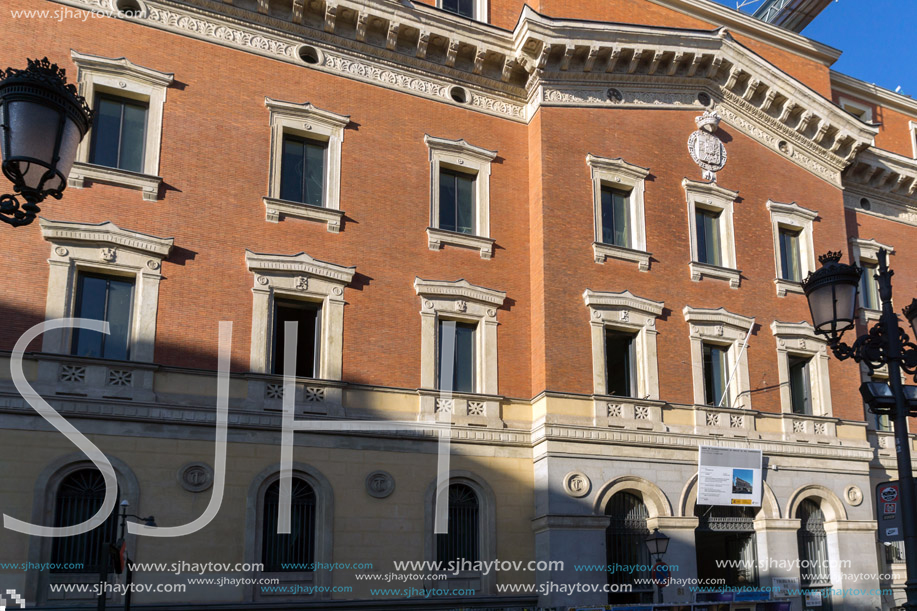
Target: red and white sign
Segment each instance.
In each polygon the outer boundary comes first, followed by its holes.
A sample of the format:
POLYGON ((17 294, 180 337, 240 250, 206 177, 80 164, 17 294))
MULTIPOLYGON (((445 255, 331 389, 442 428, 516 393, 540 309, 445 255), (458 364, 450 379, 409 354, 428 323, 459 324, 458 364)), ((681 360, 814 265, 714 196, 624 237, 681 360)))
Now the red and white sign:
POLYGON ((898 489, 896 485, 888 485, 881 488, 879 492, 880 495, 883 500, 889 503, 896 501, 898 497, 898 489))
POLYGON ((896 513, 897 503, 884 503, 884 514, 892 514, 896 513))

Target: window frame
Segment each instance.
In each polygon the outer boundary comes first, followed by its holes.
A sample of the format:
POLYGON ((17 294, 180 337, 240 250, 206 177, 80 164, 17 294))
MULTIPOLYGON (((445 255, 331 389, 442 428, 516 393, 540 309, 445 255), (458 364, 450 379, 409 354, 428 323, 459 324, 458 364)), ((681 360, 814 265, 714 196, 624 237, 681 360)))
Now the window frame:
POLYGON ((686 178, 682 182, 686 196, 689 223, 690 247, 689 271, 692 281, 700 282, 705 277, 727 280, 730 287, 736 289, 740 287, 741 271, 737 268, 733 216, 734 203, 739 193, 725 189, 714 183, 694 181, 686 178), (719 213, 718 226, 720 242, 720 257, 721 265, 708 264, 700 261, 699 254, 699 239, 697 233, 696 211, 699 208, 719 213))
POLYGON ((604 158, 588 153, 586 160, 591 172, 592 181, 594 234, 593 247, 594 260, 598 263, 604 263, 608 258, 637 263, 639 271, 649 271, 651 253, 646 251, 645 202, 645 180, 651 170, 627 162, 621 158, 604 158), (630 246, 626 247, 603 242, 602 211, 602 191, 603 187, 628 193, 627 207, 630 224, 629 232, 630 246))
POLYGON ((490 184, 491 164, 498 152, 472 145, 462 139, 452 140, 435 137, 425 134, 424 141, 428 149, 430 168, 430 223, 427 228, 428 246, 429 250, 439 250, 445 245, 479 250, 481 259, 492 259, 495 241, 490 234, 490 184), (441 167, 457 172, 474 175, 474 192, 473 196, 474 220, 474 227, 472 235, 440 228, 440 187, 441 167))
POLYGON ((340 233, 345 212, 340 209, 340 190, 342 167, 342 145, 346 126, 350 123, 350 116, 320 109, 308 102, 300 104, 272 99, 265 96, 265 106, 269 109, 271 135, 268 182, 268 195, 262 198, 265 209, 265 221, 276 223, 287 217, 326 223, 327 232, 340 233), (322 206, 281 199, 281 183, 284 135, 289 135, 303 139, 325 143, 325 165, 323 173, 322 206))
POLYGON ((444 9, 442 5, 443 4, 442 0, 436 0, 436 8, 437 8, 451 15, 465 19, 472 19, 472 20, 484 23, 489 23, 488 18, 488 11, 489 7, 488 0, 472 0, 473 4, 473 15, 470 17, 444 9))
MULTIPOLYGON (((338 381, 342 379, 342 359, 344 300, 345 287, 350 284, 356 271, 356 267, 346 267, 318 260, 303 252, 293 255, 258 253, 245 250, 246 269, 253 274, 253 305, 250 358, 250 371, 257 374, 271 375, 274 341, 274 325, 275 303, 276 299, 320 302, 322 309, 318 375, 316 379, 338 381)), ((336 406, 340 405, 340 388, 326 389, 326 399, 336 406)))
MULTIPOLYGON (((878 266, 878 254, 879 250, 884 248, 890 256, 895 254, 894 247, 878 242, 874 239, 864 239, 852 237, 848 240, 851 251, 851 258, 855 265, 862 267, 865 265, 878 266)), ((863 298, 862 291, 860 291, 859 301, 858 306, 862 322, 877 321, 881 319, 881 299, 876 293, 877 305, 877 309, 867 308, 863 305, 863 298)), ((862 283, 860 287, 862 290, 862 283)))
POLYGON ((628 398, 638 398, 638 387, 637 373, 638 363, 636 355, 636 345, 639 333, 628 332, 618 328, 612 327, 605 327, 605 351, 606 389, 605 394, 609 396, 628 398), (609 335, 611 335, 616 335, 626 339, 626 359, 627 373, 625 377, 627 388, 627 394, 615 394, 610 391, 609 335))
POLYGON ((661 407, 659 385, 656 320, 663 314, 665 304, 636 296, 626 290, 621 292, 598 292, 587 289, 583 294, 584 303, 589 312, 592 346, 594 416, 596 426, 620 425, 631 428, 656 428, 661 426, 661 407), (606 348, 606 334, 608 330, 635 334, 633 350, 635 355, 634 372, 636 387, 632 397, 623 397, 608 395, 606 348), (636 419, 637 405, 647 410, 647 418, 636 419), (619 411, 618 415, 611 413, 612 405, 619 411))
MULTIPOLYGON (((103 99, 119 103, 122 109, 119 126, 119 139, 118 152, 117 156, 120 164, 121 151, 122 153, 121 144, 123 140, 124 122, 124 108, 127 106, 142 107, 144 111, 144 121, 142 137, 142 141, 145 145, 147 128, 149 120, 149 103, 140 101, 106 92, 101 91, 96 93, 93 105, 93 111, 97 114, 99 103, 103 99)), ((96 165, 101 165, 94 161, 97 152, 99 131, 94 129, 89 153, 91 162, 96 165)), ((140 156, 141 160, 140 164, 143 168, 143 160, 145 155, 144 146, 141 146, 140 156)), ((119 166, 103 166, 126 171, 137 171, 124 168, 119 166)))
POLYGON ((832 418, 833 414, 828 362, 827 345, 823 338, 815 333, 813 328, 808 322, 790 323, 775 321, 770 326, 777 345, 778 367, 778 380, 780 388, 781 412, 788 415, 810 418, 832 418), (799 357, 808 359, 808 373, 812 414, 801 414, 794 411, 791 387, 790 359, 799 357))
MULTIPOLYGON (((329 481, 319 470, 309 464, 293 461, 292 466, 292 476, 304 480, 311 486, 316 498, 315 513, 315 542, 314 559, 316 563, 330 564, 332 560, 334 525, 334 493, 329 481)), ((244 542, 246 561, 254 565, 262 563, 262 539, 264 515, 264 497, 268 488, 281 478, 281 465, 275 464, 264 469, 253 479, 247 494, 244 542)), ((308 600, 326 600, 331 598, 332 571, 290 571, 265 573, 260 575, 277 579, 278 583, 286 585, 307 584, 315 586, 317 590, 308 600)), ((283 593, 267 594, 260 588, 250 584, 245 586, 245 600, 254 601, 303 600, 303 593, 292 595, 283 593)))
POLYGON ((148 106, 145 124, 142 169, 138 172, 90 163, 90 157, 95 141, 93 130, 78 145, 76 158, 68 180, 68 186, 75 188, 84 188, 87 181, 100 182, 140 190, 144 201, 158 201, 162 179, 159 175, 162 140, 162 128, 167 89, 173 83, 174 74, 161 72, 135 64, 123 57, 115 59, 89 55, 72 50, 71 57, 78 69, 78 83, 80 95, 93 102, 94 113, 98 94, 124 99, 143 102, 148 106))
MULTIPOLYGON (((106 283, 106 318, 100 319, 108 323, 108 298, 111 280, 115 279, 130 280, 131 286, 131 296, 127 314, 128 322, 126 342, 126 355, 124 359, 114 359, 118 360, 130 360, 131 348, 131 329, 133 324, 134 306, 137 285, 136 278, 132 276, 105 274, 87 270, 78 270, 74 290, 74 303, 73 310, 75 318, 83 317, 81 298, 84 291, 85 279, 90 278, 104 279, 106 283)), ((104 356, 96 357, 87 357, 75 353, 76 345, 80 331, 94 332, 82 329, 72 329, 70 352, 72 356, 80 358, 108 358, 104 356)), ((112 336, 102 334, 103 355, 106 341, 112 336)))
MULTIPOLYGON (((455 324, 456 328, 461 324, 464 328, 473 327, 471 338, 471 365, 470 369, 471 379, 471 390, 456 389, 454 386, 456 371, 453 369, 453 386, 447 392, 470 393, 475 392, 476 388, 478 373, 476 369, 478 357, 478 351, 479 323, 466 320, 459 320, 446 316, 437 318, 437 362, 436 367, 437 381, 436 387, 440 392, 445 391, 442 387, 442 339, 444 324, 450 322, 455 324)), ((453 348, 458 348, 456 343, 453 348)))
MULTIPOLYGON (((51 244, 50 266, 45 314, 46 320, 72 317, 75 311, 78 276, 82 272, 113 276, 125 276, 135 279, 129 341, 129 361, 153 362, 157 319, 159 287, 162 278, 161 265, 172 250, 173 238, 161 238, 120 228, 110 221, 98 224, 76 223, 38 219, 43 238, 51 244)), ((71 355, 72 329, 54 329, 42 335, 42 348, 44 352, 71 355)))
POLYGON ((751 400, 747 350, 742 351, 742 345, 754 323, 754 319, 730 312, 721 307, 717 309, 697 308, 685 306, 682 312, 689 327, 692 360, 694 399, 694 403, 697 408, 711 408, 706 403, 705 379, 703 349, 703 343, 716 344, 727 348, 726 363, 727 385, 726 400, 721 408, 752 409, 751 400))
POLYGON ((768 200, 766 206, 769 211, 774 242, 775 264, 775 277, 774 281, 778 297, 785 297, 788 293, 803 294, 802 283, 782 278, 782 257, 780 239, 780 230, 788 230, 797 232, 799 239, 799 262, 801 279, 805 279, 808 275, 816 270, 816 262, 813 233, 813 224, 818 215, 817 211, 810 210, 800 206, 795 202, 787 204, 768 200))
POLYGON ((321 356, 322 328, 322 302, 308 299, 294 299, 282 294, 275 296, 272 301, 273 313, 272 311, 273 331, 271 343, 272 347, 270 370, 273 375, 283 375, 283 364, 281 364, 279 333, 285 332, 280 326, 278 310, 282 307, 289 309, 316 309, 314 336, 312 350, 313 370, 312 375, 306 376, 296 375, 300 377, 316 379, 320 378, 321 356))
MULTIPOLYGON (((294 142, 302 145, 304 152, 308 146, 321 149, 322 165, 321 179, 322 177, 321 194, 320 199, 324 200, 325 194, 327 189, 326 184, 325 167, 327 167, 328 149, 328 142, 303 137, 288 131, 283 133, 282 137, 280 166, 281 170, 280 193, 282 196, 284 183, 283 178, 283 169, 286 164, 285 157, 286 146, 290 142, 294 142)), ((307 165, 305 154, 303 160, 303 176, 300 187, 305 195, 305 170, 307 165)), ((309 206, 316 206, 307 202, 296 199, 284 199, 283 201, 292 202, 309 206)))
POLYGON ((838 98, 838 105, 843 110, 849 114, 864 122, 869 123, 873 122, 873 108, 868 104, 854 100, 841 94, 838 98), (851 110, 860 111, 862 114, 857 114, 851 110))
POLYGON ((416 277, 414 283, 415 292, 421 299, 421 365, 419 393, 421 418, 427 420, 444 420, 459 423, 496 425, 499 421, 497 315, 506 298, 505 292, 473 285, 463 279, 455 281, 426 280, 416 277), (442 319, 477 324, 474 341, 476 359, 474 365, 474 392, 441 391, 438 387, 439 323, 442 319), (471 409, 470 403, 479 404, 480 409, 471 409))
MULTIPOLYGON (((448 484, 465 484, 476 493, 479 506, 479 553, 481 562, 491 562, 496 560, 497 545, 496 510, 496 497, 491 487, 482 477, 470 471, 454 469, 450 471, 448 484)), ((458 575, 448 572, 445 579, 439 579, 432 583, 444 584, 449 588, 471 588, 486 595, 495 594, 496 572, 492 570, 485 574, 478 571, 461 571, 458 575)), ((437 483, 435 479, 428 487, 425 495, 424 512, 424 559, 431 562, 437 560, 437 538, 434 532, 435 524, 435 508, 437 483)))

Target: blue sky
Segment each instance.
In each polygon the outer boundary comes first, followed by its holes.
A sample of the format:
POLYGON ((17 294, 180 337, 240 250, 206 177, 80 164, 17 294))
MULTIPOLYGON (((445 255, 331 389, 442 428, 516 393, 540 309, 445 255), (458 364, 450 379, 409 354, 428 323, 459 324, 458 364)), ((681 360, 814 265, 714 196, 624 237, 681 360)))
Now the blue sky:
MULTIPOLYGON (((843 54, 834 65, 833 69, 893 91, 900 85, 902 94, 917 98, 917 0, 839 0, 833 2, 803 31, 803 35, 841 50, 843 54)), ((715 0, 732 8, 736 8, 736 0, 715 0)), ((753 10, 758 4, 753 4, 743 10, 753 10)))

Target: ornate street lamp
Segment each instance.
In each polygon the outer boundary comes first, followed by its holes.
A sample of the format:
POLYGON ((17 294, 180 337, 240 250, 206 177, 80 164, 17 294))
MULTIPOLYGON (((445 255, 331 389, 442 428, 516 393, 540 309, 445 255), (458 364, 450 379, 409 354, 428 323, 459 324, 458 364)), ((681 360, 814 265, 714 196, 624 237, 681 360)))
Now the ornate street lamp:
POLYGON ((11 68, 0 72, 0 150, 2 154, 2 172, 13 184, 14 194, 0 195, 0 220, 15 226, 30 224, 40 210, 38 204, 49 196, 59 200, 67 184, 67 177, 74 162, 78 145, 91 126, 91 113, 85 99, 78 94, 75 87, 66 83, 65 71, 45 58, 41 60, 28 59, 28 67, 23 70, 11 68))
POLYGON ((656 562, 651 572, 652 578, 657 587, 658 603, 663 603, 663 586, 668 583, 670 575, 668 566, 662 564, 662 557, 666 552, 670 538, 661 532, 655 527, 653 533, 646 538, 645 542, 651 557, 656 562))
MULTIPOLYGON (((901 371, 917 375, 917 347, 901 327, 892 306, 892 271, 887 268, 887 250, 881 249, 878 254, 879 269, 876 277, 882 308, 882 319, 850 346, 841 341, 844 332, 855 325, 856 298, 861 270, 856 266, 839 263, 840 253, 829 253, 819 258, 822 267, 809 275, 802 285, 808 301, 816 333, 825 336, 834 355, 840 360, 851 358, 866 365, 871 372, 883 366, 888 366, 889 385, 867 382, 860 387, 870 412, 888 414, 893 419, 897 453, 897 467, 904 510, 902 514, 907 573, 906 592, 908 609, 917 610, 917 498, 912 468, 908 422, 911 406, 917 407, 916 387, 902 385, 901 371)), ((903 312, 917 335, 917 298, 903 312)))

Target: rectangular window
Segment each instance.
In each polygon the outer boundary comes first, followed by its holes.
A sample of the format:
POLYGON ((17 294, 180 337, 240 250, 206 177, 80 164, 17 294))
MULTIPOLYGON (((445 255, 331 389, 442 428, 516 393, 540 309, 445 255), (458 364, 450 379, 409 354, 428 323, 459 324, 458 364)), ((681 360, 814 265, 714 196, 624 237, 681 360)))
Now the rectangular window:
POLYGON ((74 317, 105 321, 109 323, 109 334, 83 329, 75 329, 70 353, 77 356, 125 360, 129 359, 129 342, 131 322, 132 298, 134 280, 129 278, 114 277, 85 273, 80 273, 77 281, 76 302, 74 310, 74 317))
POLYGON ((801 271, 799 245, 800 232, 794 230, 783 228, 779 228, 779 235, 781 274, 781 279, 797 282, 802 282, 801 271))
POLYGON ((606 330, 605 342, 606 356, 606 368, 607 394, 625 397, 632 397, 636 393, 635 348, 635 335, 612 330, 606 330))
POLYGON ((95 101, 95 110, 93 124, 93 137, 90 160, 93 164, 138 172, 143 172, 143 158, 148 108, 148 104, 133 100, 98 94, 95 101))
POLYGON ((321 304, 314 302, 290 300, 275 300, 274 351, 272 363, 272 373, 282 375, 284 370, 285 322, 297 322, 295 375, 299 377, 316 378, 320 376, 319 355, 321 332, 321 304))
POLYGON ((790 388, 793 413, 803 415, 813 415, 812 398, 810 375, 810 359, 806 357, 802 357, 788 356, 790 388))
POLYGON ((728 348, 710 344, 703 344, 703 363, 705 399, 705 404, 716 406, 720 405, 726 389, 727 373, 726 359, 728 348))
MULTIPOLYGON (((888 414, 876 414, 868 412, 868 408, 864 403, 864 409, 866 409, 869 418, 873 419, 875 430, 886 432, 892 432, 892 427, 888 414)), ((888 379, 874 376, 870 376, 869 381, 873 382, 888 383, 888 379)))
POLYGON ((697 262, 718 266, 722 266, 719 224, 720 213, 698 208, 696 208, 697 262))
POLYGON ((474 368, 475 360, 474 339, 476 324, 459 322, 448 320, 440 320, 439 325, 438 389, 470 393, 475 391, 474 368), (451 376, 451 387, 448 385, 451 376))
POLYGON ((601 194, 601 213, 602 243, 611 244, 627 248, 631 247, 628 207, 629 207, 629 194, 602 185, 601 194))
POLYGON ((861 285, 860 290, 862 307, 866 309, 876 310, 880 309, 880 305, 877 285, 875 276, 878 272, 876 264, 862 263, 861 285))
POLYGON ((441 8, 445 10, 467 18, 474 18, 474 0, 442 0, 441 4, 441 8))
POLYGON ((281 171, 280 199, 308 204, 319 207, 323 205, 323 193, 325 160, 327 144, 316 141, 285 134, 283 140, 281 171))
POLYGON ((474 207, 475 176, 443 168, 440 169, 439 229, 467 234, 475 234, 474 207))

